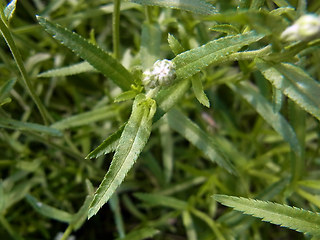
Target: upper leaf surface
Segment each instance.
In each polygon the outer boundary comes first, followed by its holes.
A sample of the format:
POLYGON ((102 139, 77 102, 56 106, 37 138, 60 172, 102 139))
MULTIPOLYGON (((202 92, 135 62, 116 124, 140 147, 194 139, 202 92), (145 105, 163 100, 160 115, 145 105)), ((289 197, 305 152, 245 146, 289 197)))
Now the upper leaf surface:
POLYGON ((43 17, 37 16, 39 22, 45 29, 48 33, 53 34, 55 38, 74 52, 80 57, 82 58, 92 65, 92 66, 115 82, 118 86, 124 90, 129 90, 131 85, 133 82, 133 77, 129 71, 115 59, 109 54, 86 40, 79 35, 69 30, 51 22, 43 17))
POLYGON ((286 63, 282 63, 274 64, 264 61, 260 59, 256 59, 256 64, 258 68, 267 80, 269 80, 276 88, 281 90, 285 95, 295 102, 306 111, 313 115, 320 121, 320 84, 312 78, 300 68, 296 66, 286 63))
POLYGON ((266 201, 257 200, 231 196, 221 195, 214 195, 214 199, 222 204, 233 208, 246 214, 254 216, 260 218, 264 221, 283 226, 300 232, 307 233, 318 236, 320 235, 320 215, 312 212, 297 208, 266 201))
POLYGON ((216 9, 213 5, 209 3, 204 0, 196 0, 198 1, 190 0, 131 0, 131 2, 137 3, 143 5, 156 6, 172 8, 188 11, 198 14, 207 15, 209 15, 217 13, 216 9))
POLYGON ((96 214, 101 207, 106 203, 118 187, 122 182, 143 149, 151 133, 152 123, 153 116, 156 110, 156 104, 154 100, 150 99, 146 99, 144 94, 138 94, 134 102, 132 113, 121 135, 118 146, 109 169, 98 189, 90 206, 88 217, 91 217, 96 214))
POLYGON ((202 46, 190 50, 182 53, 176 56, 173 60, 176 65, 176 73, 178 77, 183 78, 188 78, 199 72, 206 67, 211 64, 218 63, 224 60, 225 57, 239 50, 244 46, 248 45, 261 39, 264 36, 253 31, 247 33, 241 34, 234 36, 230 36, 214 40, 202 46))

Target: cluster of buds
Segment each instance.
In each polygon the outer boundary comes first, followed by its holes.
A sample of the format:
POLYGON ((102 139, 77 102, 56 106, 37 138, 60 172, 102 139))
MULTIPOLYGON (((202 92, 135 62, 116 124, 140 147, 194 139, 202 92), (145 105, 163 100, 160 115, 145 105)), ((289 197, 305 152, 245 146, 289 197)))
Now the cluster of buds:
POLYGON ((175 65, 172 61, 165 59, 164 60, 160 60, 156 61, 152 67, 143 73, 142 82, 146 89, 153 89, 157 87, 166 86, 171 85, 175 79, 176 77, 175 65))
POLYGON ((294 23, 294 24, 290 26, 281 34, 281 38, 286 41, 310 41, 315 39, 320 36, 320 17, 316 15, 312 14, 307 14, 302 16, 294 23))

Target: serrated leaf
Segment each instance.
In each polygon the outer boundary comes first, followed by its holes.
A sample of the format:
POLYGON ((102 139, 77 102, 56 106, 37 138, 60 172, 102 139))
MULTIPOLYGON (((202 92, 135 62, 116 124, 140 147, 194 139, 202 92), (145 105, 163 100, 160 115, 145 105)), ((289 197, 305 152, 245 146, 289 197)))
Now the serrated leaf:
POLYGON ((151 133, 153 116, 156 110, 156 102, 152 99, 146 99, 145 94, 138 94, 134 102, 132 113, 122 133, 114 156, 109 169, 96 192, 93 200, 90 206, 88 217, 89 218, 96 214, 99 210, 109 199, 124 179, 126 175, 131 168, 143 149, 151 133))
POLYGON ((207 2, 204 0, 196 0, 198 1, 190 0, 131 0, 131 2, 137 3, 142 5, 155 6, 170 8, 173 8, 181 10, 188 11, 198 14, 207 15, 216 14, 217 12, 216 8, 211 4, 207 2))
POLYGON ((155 62, 159 59, 160 54, 161 36, 162 35, 160 27, 158 23, 143 23, 142 27, 141 42, 140 52, 141 60, 142 65, 144 70, 145 70, 152 67, 155 62))
POLYGON ((173 197, 164 196, 159 194, 138 193, 137 193, 134 194, 135 197, 151 206, 162 206, 171 208, 179 210, 183 210, 187 209, 188 205, 187 202, 177 199, 173 197))
POLYGON ((109 54, 86 40, 79 35, 69 30, 51 22, 43 17, 37 16, 39 22, 45 29, 48 33, 53 34, 55 38, 74 52, 89 63, 95 68, 102 73, 107 77, 114 81, 114 83, 124 90, 129 90, 131 85, 133 82, 133 77, 129 71, 124 67, 115 59, 109 54))
POLYGON ((279 112, 275 112, 271 103, 270 103, 250 85, 246 83, 242 83, 237 85, 228 85, 236 94, 238 94, 246 100, 261 116, 277 133, 283 137, 283 139, 289 143, 293 151, 300 155, 301 153, 301 147, 299 143, 296 135, 290 124, 286 120, 279 112))
POLYGON ((95 71, 95 68, 87 62, 82 62, 75 64, 65 67, 49 70, 45 72, 38 74, 38 77, 48 78, 49 77, 58 77, 69 76, 82 73, 91 71, 95 71))
POLYGON ((89 159, 96 158, 102 155, 115 151, 118 145, 120 137, 123 131, 126 124, 123 124, 116 132, 111 135, 106 139, 96 148, 86 156, 86 159, 89 159))
POLYGON ((205 93, 204 92, 201 78, 200 77, 198 73, 191 78, 192 83, 192 87, 195 95, 198 101, 203 105, 208 108, 210 107, 210 103, 205 93))
POLYGON ((241 49, 242 47, 258 41, 264 36, 259 34, 258 34, 253 31, 250 32, 233 36, 229 36, 212 41, 200 47, 189 50, 178 55, 172 60, 176 65, 176 71, 177 77, 184 79, 184 78, 188 78, 199 72, 203 69, 209 65, 221 62, 229 55, 241 49))
POLYGON ((62 136, 62 132, 57 129, 34 123, 23 122, 7 118, 0 118, 0 127, 5 128, 23 131, 28 131, 33 132, 35 131, 39 133, 43 133, 48 135, 57 136, 62 136))
POLYGON ((17 0, 12 0, 6 7, 4 10, 4 14, 8 22, 9 20, 10 22, 11 17, 12 18, 15 11, 16 7, 17 0))
POLYGON ((320 215, 306 210, 279 204, 271 202, 251 199, 241 197, 237 197, 224 195, 219 195, 215 194, 213 198, 224 205, 234 208, 236 210, 255 217, 262 218, 263 221, 268 222, 295 230, 301 232, 312 235, 319 236, 320 234, 320 215))
POLYGON ((173 109, 167 113, 169 126, 174 130, 180 134, 195 146, 202 151, 205 156, 210 160, 216 163, 220 166, 226 169, 229 173, 235 174, 236 170, 230 161, 224 157, 218 152, 218 148, 212 138, 201 129, 180 111, 176 109, 173 109))
POLYGON ((273 64, 260 59, 256 59, 256 65, 265 78, 270 81, 275 88, 280 89, 283 93, 285 95, 297 104, 306 111, 320 120, 320 84, 312 78, 300 68, 296 66, 287 63, 283 63, 273 64))
POLYGON ((61 120, 51 125, 51 127, 57 129, 62 130, 77 127, 95 122, 110 118, 114 118, 114 116, 116 116, 118 112, 118 108, 115 106, 107 106, 103 107, 86 112, 75 115, 61 120))
POLYGON ((160 231, 156 229, 152 228, 145 227, 140 229, 134 230, 127 234, 125 237, 121 238, 117 238, 116 240, 136 240, 151 239, 156 235, 160 233, 160 231))
POLYGON ((51 219, 54 219, 58 221, 69 223, 72 219, 72 215, 69 213, 50 206, 39 201, 37 199, 30 195, 27 195, 26 198, 28 202, 33 208, 36 211, 42 215, 47 217, 51 219))

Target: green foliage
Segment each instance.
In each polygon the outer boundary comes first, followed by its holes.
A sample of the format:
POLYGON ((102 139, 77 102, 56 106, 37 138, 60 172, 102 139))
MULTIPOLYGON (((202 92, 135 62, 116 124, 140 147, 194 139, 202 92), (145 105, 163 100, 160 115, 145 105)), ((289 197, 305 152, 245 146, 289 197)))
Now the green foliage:
POLYGON ((319 239, 319 169, 320 71, 319 64, 320 42, 317 35, 299 40, 287 42, 282 33, 302 15, 320 13, 320 1, 292 0, 246 0, 236 1, 214 0, 153 0, 39 1, 0 1, 0 118, 0 239, 71 239, 74 235, 78 240, 91 239, 192 239, 319 239), (153 76, 148 80, 172 80, 169 85, 157 85, 146 81, 145 77, 151 68, 153 76), (255 216, 273 224, 263 223, 248 215, 255 216), (220 205, 217 201, 238 211, 232 211, 220 205))
POLYGON ((246 214, 251 215, 255 217, 262 218, 263 221, 268 222, 290 228, 291 229, 316 236, 320 237, 320 218, 319 214, 297 208, 270 202, 244 198, 222 195, 215 195, 214 198, 216 200, 227 206, 231 207, 246 214))

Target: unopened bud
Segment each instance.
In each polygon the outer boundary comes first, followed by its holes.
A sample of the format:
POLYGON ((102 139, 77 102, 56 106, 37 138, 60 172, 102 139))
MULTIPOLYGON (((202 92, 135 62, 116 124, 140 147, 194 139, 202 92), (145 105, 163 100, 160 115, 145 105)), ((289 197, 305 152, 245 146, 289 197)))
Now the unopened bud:
POLYGON ((320 17, 316 15, 312 14, 307 14, 302 16, 294 23, 294 24, 289 27, 281 34, 281 38, 286 41, 309 41, 314 39, 320 36, 320 17))
POLYGON ((147 89, 151 89, 155 88, 159 86, 166 86, 172 84, 176 77, 175 65, 172 61, 165 59, 164 60, 160 60, 156 61, 151 69, 146 70, 143 74, 142 82, 147 89))

